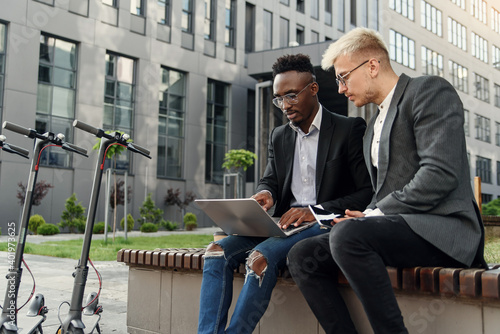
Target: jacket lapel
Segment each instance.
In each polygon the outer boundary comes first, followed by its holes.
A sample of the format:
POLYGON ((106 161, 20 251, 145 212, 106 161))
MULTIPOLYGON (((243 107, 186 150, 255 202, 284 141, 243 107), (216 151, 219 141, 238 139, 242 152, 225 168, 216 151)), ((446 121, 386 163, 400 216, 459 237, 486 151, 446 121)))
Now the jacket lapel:
POLYGON ((379 149, 378 172, 376 192, 379 191, 385 180, 388 169, 390 146, 390 140, 391 130, 398 113, 398 104, 402 97, 410 78, 404 74, 402 74, 399 79, 391 102, 382 129, 379 149))
POLYGON ((328 153, 330 149, 330 145, 332 141, 332 137, 334 132, 335 124, 332 119, 329 112, 323 107, 322 118, 319 135, 318 146, 318 150, 316 164, 316 176, 315 180, 316 184, 316 196, 318 197, 322 182, 322 177, 324 173, 326 162, 328 158, 328 153))
POLYGON ((291 193, 291 186, 293 167, 293 162, 295 147, 296 137, 296 133, 291 127, 287 125, 285 131, 284 139, 282 143, 283 147, 283 151, 285 155, 284 169, 286 170, 285 175, 283 194, 291 193))

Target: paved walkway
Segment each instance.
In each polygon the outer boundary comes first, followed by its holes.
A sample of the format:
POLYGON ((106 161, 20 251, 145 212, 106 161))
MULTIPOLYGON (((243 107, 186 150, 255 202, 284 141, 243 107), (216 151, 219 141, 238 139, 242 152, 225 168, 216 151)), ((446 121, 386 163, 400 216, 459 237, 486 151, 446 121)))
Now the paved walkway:
MULTIPOLYGON (((74 282, 72 275, 77 264, 77 260, 25 254, 24 258, 34 275, 36 282, 36 292, 44 295, 46 304, 49 309, 46 320, 43 324, 44 333, 55 333, 60 324, 58 317, 58 312, 63 321, 69 309, 68 305, 61 303, 70 301, 74 282)), ((127 295, 128 281, 128 268, 125 264, 114 261, 98 261, 93 263, 102 275, 102 289, 99 301, 103 308, 102 317, 100 323, 103 334, 108 333, 114 333, 123 334, 127 333, 126 328, 127 295)), ((176 234, 212 234, 216 231, 220 231, 220 228, 200 228, 195 231, 162 231, 155 233, 144 233, 133 231, 128 233, 128 237, 139 236, 153 236, 176 234)), ((27 236, 27 242, 36 243, 56 240, 83 239, 83 234, 60 234, 53 236, 43 236, 31 235, 27 236)), ((28 271, 24 269, 18 300, 18 306, 24 304, 32 289, 33 283, 28 271)), ((90 292, 98 290, 98 278, 90 266, 84 299, 90 292)), ((5 277, 8 271, 7 252, 0 252, 0 277, 5 277)), ((6 280, 0 279, 0 301, 3 301, 7 284, 6 280)), ((24 316, 27 310, 27 306, 19 312, 18 326, 22 327, 24 316)), ((102 239, 105 235, 94 235, 92 239, 102 239)), ((8 241, 6 236, 0 236, 0 242, 8 241)), ((123 232, 117 232, 115 236, 123 236, 123 232)), ((112 238, 112 234, 108 234, 108 238, 112 238)))

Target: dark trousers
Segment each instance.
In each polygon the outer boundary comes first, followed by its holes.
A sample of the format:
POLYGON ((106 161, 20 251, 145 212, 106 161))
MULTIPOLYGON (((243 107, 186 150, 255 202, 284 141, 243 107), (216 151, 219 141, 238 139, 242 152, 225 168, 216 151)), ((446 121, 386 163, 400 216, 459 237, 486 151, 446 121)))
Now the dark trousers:
POLYGON ((419 266, 463 267, 464 265, 445 254, 413 232, 401 216, 380 216, 346 220, 335 225, 329 234, 325 234, 303 240, 296 244, 288 254, 288 266, 292 275, 316 317, 327 334, 336 333, 342 334, 357 333, 346 306, 337 288, 337 280, 338 270, 342 271, 362 304, 375 334, 390 334, 408 333, 393 291, 386 267, 391 266, 401 268, 419 266))

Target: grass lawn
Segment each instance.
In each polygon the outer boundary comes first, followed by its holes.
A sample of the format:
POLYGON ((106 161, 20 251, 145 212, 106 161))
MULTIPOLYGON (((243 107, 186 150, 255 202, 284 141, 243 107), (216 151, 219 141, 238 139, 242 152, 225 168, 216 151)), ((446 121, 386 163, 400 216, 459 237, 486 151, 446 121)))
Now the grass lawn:
MULTIPOLYGON (((178 235, 173 235, 157 237, 129 237, 126 242, 123 237, 116 237, 114 243, 110 237, 106 243, 102 240, 93 240, 90 252, 90 259, 93 261, 112 261, 116 260, 117 252, 123 248, 150 250, 157 248, 197 248, 206 247, 213 239, 213 235, 180 234, 178 235)), ((58 257, 76 259, 80 259, 83 237, 82 239, 62 241, 49 241, 37 244, 27 242, 25 248, 25 253, 58 257)), ((7 243, 0 243, 0 251, 7 251, 7 243)))
POLYGON ((488 264, 490 264, 495 263, 500 264, 500 238, 496 237, 495 238, 491 237, 487 237, 485 241, 485 259, 488 264))
MULTIPOLYGON (((109 237, 107 243, 102 240, 93 240, 90 255, 91 260, 96 261, 112 261, 116 260, 116 255, 119 250, 123 248, 150 250, 157 248, 205 248, 213 239, 213 235, 180 234, 157 237, 129 237, 126 242, 123 237, 115 238, 114 243, 109 237)), ((81 255, 82 239, 77 240, 57 241, 49 241, 38 244, 26 242, 25 253, 50 256, 66 258, 79 259, 81 255)), ((485 257, 487 263, 500 263, 500 238, 486 238, 485 257)), ((0 251, 7 251, 7 243, 0 243, 0 251)))

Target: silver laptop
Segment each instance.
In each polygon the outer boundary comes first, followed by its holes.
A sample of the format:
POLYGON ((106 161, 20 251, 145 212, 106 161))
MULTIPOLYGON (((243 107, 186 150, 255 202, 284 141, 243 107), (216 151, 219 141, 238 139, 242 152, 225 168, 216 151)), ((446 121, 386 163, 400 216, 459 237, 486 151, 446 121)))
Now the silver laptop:
POLYGON ((241 199, 198 199, 194 201, 223 231, 229 235, 233 235, 263 237, 286 237, 290 235, 301 231, 315 224, 316 222, 304 223, 297 227, 290 226, 288 229, 284 230, 278 225, 279 217, 271 217, 259 204, 254 198, 243 198, 241 199))

